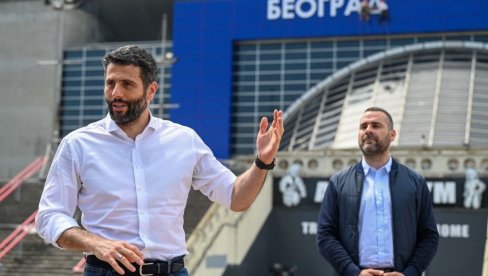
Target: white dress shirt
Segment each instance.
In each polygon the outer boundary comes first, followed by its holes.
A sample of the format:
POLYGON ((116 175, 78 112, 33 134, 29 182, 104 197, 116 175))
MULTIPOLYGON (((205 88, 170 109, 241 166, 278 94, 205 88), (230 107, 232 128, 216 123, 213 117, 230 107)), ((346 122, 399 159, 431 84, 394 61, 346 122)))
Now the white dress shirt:
POLYGON ((359 248, 360 266, 367 268, 389 268, 394 267, 393 260, 393 248, 392 221, 391 198, 389 184, 389 173, 391 169, 392 161, 391 156, 386 165, 377 170, 369 166, 363 158, 362 163, 365 177, 360 207, 359 222, 359 230, 360 234, 359 243, 359 248))
POLYGON ((148 126, 136 137, 135 141, 130 138, 108 117, 72 132, 63 139, 53 160, 39 205, 39 212, 36 218, 36 225, 39 235, 48 242, 58 247, 56 242, 61 234, 68 229, 79 225, 73 217, 77 204, 82 212, 81 222, 85 229, 108 239, 126 241, 143 250, 145 258, 155 258, 167 260, 173 257, 188 254, 183 227, 183 215, 191 186, 205 194, 208 198, 230 208, 232 191, 236 176, 219 162, 197 134, 190 128, 151 116, 148 126))

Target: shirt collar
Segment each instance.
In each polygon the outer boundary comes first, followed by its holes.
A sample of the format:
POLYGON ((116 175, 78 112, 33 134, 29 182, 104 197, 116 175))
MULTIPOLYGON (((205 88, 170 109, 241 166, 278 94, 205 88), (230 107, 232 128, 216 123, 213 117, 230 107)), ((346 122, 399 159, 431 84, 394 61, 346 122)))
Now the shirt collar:
MULTIPOLYGON (((382 167, 375 171, 379 171, 385 168, 388 175, 391 170, 392 162, 392 158, 390 154, 388 162, 382 167)), ((368 175, 369 170, 372 169, 374 170, 375 169, 370 167, 372 166, 369 166, 363 156, 361 163, 362 161, 362 166, 364 171, 364 175, 368 175)))
MULTIPOLYGON (((110 116, 109 112, 106 117, 104 119, 105 127, 108 132, 114 132, 123 131, 112 119, 110 116)), ((146 128, 157 130, 161 125, 157 119, 153 116, 151 111, 149 111, 150 119, 150 120, 146 128)))

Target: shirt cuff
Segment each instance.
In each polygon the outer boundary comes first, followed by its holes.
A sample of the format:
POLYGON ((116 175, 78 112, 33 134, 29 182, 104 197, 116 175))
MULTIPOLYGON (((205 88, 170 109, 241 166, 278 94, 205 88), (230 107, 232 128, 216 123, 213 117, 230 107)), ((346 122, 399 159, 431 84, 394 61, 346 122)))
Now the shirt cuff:
POLYGON ((67 230, 71 228, 78 228, 80 227, 76 221, 76 220, 72 218, 70 219, 66 219, 57 223, 52 224, 56 226, 52 233, 54 234, 52 237, 51 244, 59 249, 66 250, 60 246, 57 242, 60 236, 67 230))
POLYGON ((352 262, 347 265, 344 271, 344 275, 347 276, 358 276, 361 271, 361 269, 352 262))
POLYGON ((421 274, 416 268, 415 266, 411 265, 409 266, 407 266, 405 270, 403 272, 404 275, 407 276, 417 276, 421 274))

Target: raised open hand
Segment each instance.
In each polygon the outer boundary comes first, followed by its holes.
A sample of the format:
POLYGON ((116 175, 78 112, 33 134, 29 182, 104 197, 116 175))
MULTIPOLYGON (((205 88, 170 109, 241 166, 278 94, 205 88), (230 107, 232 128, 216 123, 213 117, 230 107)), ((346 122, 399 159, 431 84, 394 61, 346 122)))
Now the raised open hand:
POLYGON ((283 119, 283 115, 282 111, 274 110, 273 114, 274 118, 271 124, 268 129, 268 120, 265 116, 261 119, 260 126, 256 141, 256 145, 259 159, 265 163, 270 164, 273 160, 279 148, 280 143, 282 136, 284 132, 283 119))

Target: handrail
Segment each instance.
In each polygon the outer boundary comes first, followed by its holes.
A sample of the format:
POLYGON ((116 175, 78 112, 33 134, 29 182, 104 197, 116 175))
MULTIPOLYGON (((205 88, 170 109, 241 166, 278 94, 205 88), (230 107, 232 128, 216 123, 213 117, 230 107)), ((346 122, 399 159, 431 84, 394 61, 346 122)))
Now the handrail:
POLYGON ((84 270, 84 266, 86 262, 86 260, 84 256, 72 269, 73 272, 76 273, 82 273, 84 270))
POLYGON ((36 214, 37 214, 38 210, 36 210, 20 225, 4 240, 0 243, 0 260, 26 236, 34 226, 34 222, 36 214))
POLYGON ((0 202, 2 201, 18 188, 22 183, 24 181, 29 178, 35 173, 41 169, 43 165, 49 160, 45 157, 38 157, 29 164, 6 184, 0 188, 0 202))

